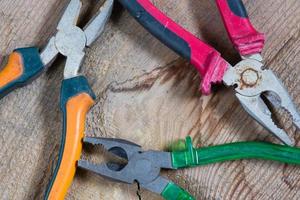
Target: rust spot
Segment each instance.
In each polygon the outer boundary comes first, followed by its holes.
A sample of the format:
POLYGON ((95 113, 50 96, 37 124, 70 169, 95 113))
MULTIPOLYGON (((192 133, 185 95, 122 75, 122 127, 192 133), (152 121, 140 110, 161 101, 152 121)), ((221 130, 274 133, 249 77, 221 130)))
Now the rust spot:
POLYGON ((253 87, 257 85, 261 77, 259 75, 258 71, 254 70, 255 69, 248 67, 250 68, 245 69, 241 74, 241 84, 240 88, 242 89, 246 87, 246 88, 251 87, 253 87))

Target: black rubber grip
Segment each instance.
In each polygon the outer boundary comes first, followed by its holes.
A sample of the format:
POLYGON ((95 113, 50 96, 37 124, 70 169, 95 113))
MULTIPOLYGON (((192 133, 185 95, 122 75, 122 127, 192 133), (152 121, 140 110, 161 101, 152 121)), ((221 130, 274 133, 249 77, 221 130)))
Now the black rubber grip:
POLYGON ((236 15, 243 18, 248 18, 248 14, 242 1, 243 0, 227 0, 229 6, 232 12, 236 15))
POLYGON ((153 35, 157 38, 168 47, 170 48, 183 57, 188 60, 192 59, 191 58, 191 50, 188 43, 182 38, 181 38, 179 34, 173 32, 169 29, 163 24, 154 17, 140 4, 135 0, 119 0, 119 1, 141 25, 145 28, 153 35))

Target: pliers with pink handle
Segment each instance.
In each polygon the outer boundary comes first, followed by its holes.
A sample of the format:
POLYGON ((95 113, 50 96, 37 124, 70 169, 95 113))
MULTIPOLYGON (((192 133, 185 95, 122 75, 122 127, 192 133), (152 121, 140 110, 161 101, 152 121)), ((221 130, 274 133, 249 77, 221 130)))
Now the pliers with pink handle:
POLYGON ((242 61, 233 66, 221 57, 220 53, 183 28, 168 17, 152 4, 150 0, 118 0, 131 14, 142 25, 162 42, 167 46, 189 61, 198 70, 202 77, 201 88, 202 93, 207 94, 211 94, 211 85, 217 83, 223 82, 226 86, 234 88, 237 97, 244 108, 251 116, 283 142, 288 145, 293 145, 294 141, 290 138, 284 130, 280 128, 273 122, 270 111, 265 101, 266 99, 275 106, 283 108, 289 112, 293 118, 293 122, 300 130, 300 116, 291 98, 282 83, 272 71, 264 66, 261 52, 264 46, 265 39, 263 34, 258 32, 251 23, 245 8, 241 0, 215 0, 230 38, 234 46, 238 51, 241 57, 242 61), (263 94, 267 98, 261 98, 263 94))

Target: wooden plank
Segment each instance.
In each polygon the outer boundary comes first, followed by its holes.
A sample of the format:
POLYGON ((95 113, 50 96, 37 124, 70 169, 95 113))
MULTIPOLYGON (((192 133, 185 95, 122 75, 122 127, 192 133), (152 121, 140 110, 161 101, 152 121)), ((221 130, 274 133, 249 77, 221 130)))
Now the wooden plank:
MULTIPOLYGON (((191 135, 198 147, 237 141, 254 140, 263 140, 278 142, 265 130, 250 118, 234 97, 230 89, 219 87, 214 94, 208 97, 203 96, 198 92, 199 76, 193 68, 144 30, 126 11, 119 9, 114 14, 103 35, 88 52, 82 71, 88 78, 97 96, 97 103, 88 115, 86 133, 91 136, 121 137, 140 144, 146 149, 163 150, 171 141, 191 135)), ((2 148, 0 155, 0 199, 41 199, 51 174, 51 168, 58 153, 61 128, 61 113, 59 109, 59 92, 63 69, 63 62, 60 58, 49 71, 30 85, 9 95, 0 101, 0 144, 2 148)), ((191 169, 164 172, 164 174, 200 199, 300 199, 300 184, 299 168, 278 163, 246 160, 212 165, 191 169)), ((299 88, 300 58, 299 49, 300 0, 245 1, 245 2, 251 18, 256 27, 267 35, 268 40, 263 55, 268 66, 275 71, 288 87, 299 108, 300 102, 299 88)), ((68 4, 67 0, 30 1, 22 0, 8 1, 0 0, 0 54, 7 55, 15 48, 31 45, 42 46, 55 31, 56 24, 64 8, 68 4)), ((180 24, 221 51, 225 58, 234 63, 240 59, 230 44, 213 0, 154 0, 155 4, 180 24)), ((66 199, 136 199, 136 185, 130 186, 110 182, 86 172, 79 171, 66 199)), ((142 199, 159 199, 159 197, 147 191, 141 191, 142 199)), ((287 127, 291 136, 295 137, 299 146, 298 132, 287 123, 287 127)))

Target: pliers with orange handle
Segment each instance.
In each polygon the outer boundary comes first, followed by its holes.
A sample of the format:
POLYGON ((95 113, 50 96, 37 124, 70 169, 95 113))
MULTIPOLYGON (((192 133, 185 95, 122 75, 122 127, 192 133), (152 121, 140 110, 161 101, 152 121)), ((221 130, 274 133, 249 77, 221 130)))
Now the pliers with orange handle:
POLYGON ((106 0, 94 18, 82 29, 76 26, 82 5, 81 0, 71 0, 66 9, 58 25, 56 35, 50 39, 44 50, 40 54, 38 48, 24 48, 15 50, 9 57, 8 63, 0 73, 0 98, 3 97, 11 91, 24 85, 44 71, 54 61, 58 54, 61 54, 67 58, 64 73, 64 78, 61 88, 61 109, 63 113, 63 130, 59 155, 56 167, 55 166, 54 174, 47 188, 44 199, 55 200, 60 200, 64 198, 75 174, 76 167, 76 163, 80 156, 82 148, 82 139, 84 136, 84 130, 86 113, 94 103, 95 95, 90 87, 86 78, 78 73, 85 55, 84 49, 92 44, 98 37, 102 33, 111 13, 114 0, 106 0))
POLYGON ((290 145, 294 145, 294 141, 288 136, 286 132, 275 124, 271 117, 272 113, 267 106, 269 102, 276 107, 281 107, 290 113, 295 126, 300 130, 300 115, 288 92, 281 82, 273 72, 264 65, 261 53, 263 49, 265 39, 263 34, 258 32, 251 23, 245 8, 241 0, 215 0, 223 20, 226 29, 231 40, 241 57, 241 61, 234 66, 230 65, 226 60, 222 58, 219 52, 198 38, 175 22, 154 6, 151 0, 118 0, 130 13, 133 17, 151 33, 162 42, 181 56, 186 59, 198 70, 202 77, 201 90, 204 94, 211 94, 211 84, 223 82, 226 86, 234 88, 236 96, 246 111, 258 122, 272 133, 285 144, 290 145), (268 100, 267 104, 264 100, 268 100))

